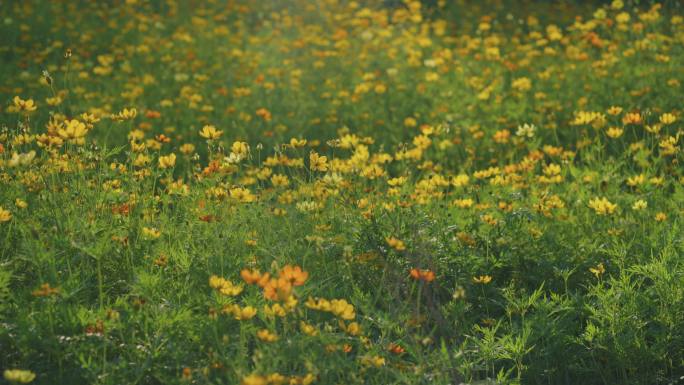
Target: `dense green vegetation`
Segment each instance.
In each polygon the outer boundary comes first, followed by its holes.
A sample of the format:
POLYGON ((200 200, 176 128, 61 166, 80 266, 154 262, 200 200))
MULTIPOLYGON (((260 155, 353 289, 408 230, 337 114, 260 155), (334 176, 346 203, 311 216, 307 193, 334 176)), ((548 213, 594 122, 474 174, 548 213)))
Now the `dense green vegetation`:
POLYGON ((478 1, 388 2, 323 0, 178 2, 169 0, 102 2, 48 1, 0 3, 0 365, 7 383, 62 384, 677 384, 684 375, 684 187, 682 105, 684 74, 684 16, 679 4, 612 1, 607 3, 478 1))

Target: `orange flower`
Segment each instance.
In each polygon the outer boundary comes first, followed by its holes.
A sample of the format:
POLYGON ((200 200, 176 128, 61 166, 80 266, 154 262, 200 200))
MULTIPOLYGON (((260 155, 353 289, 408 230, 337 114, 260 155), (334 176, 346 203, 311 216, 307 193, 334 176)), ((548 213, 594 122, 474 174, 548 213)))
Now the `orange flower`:
POLYGON ((240 274, 243 280, 249 284, 256 284, 263 288, 263 293, 265 298, 276 301, 285 301, 296 300, 292 295, 293 287, 303 285, 308 278, 308 272, 303 271, 299 266, 286 265, 279 273, 277 277, 273 277, 268 273, 261 274, 258 270, 243 269, 240 274))
POLYGON ((434 272, 428 269, 424 270, 414 268, 410 270, 410 276, 415 279, 418 280, 422 280, 426 282, 430 282, 434 280, 435 276, 434 272))
POLYGON ((208 215, 204 215, 199 217, 199 220, 208 223, 216 221, 216 216, 209 214, 208 215))
POLYGON ((245 269, 241 270, 240 275, 244 281, 248 284, 254 284, 258 282, 261 278, 262 277, 261 273, 257 270, 254 270, 245 269))
POLYGON ((278 301, 282 301, 286 300, 290 297, 292 290, 292 284, 287 279, 281 278, 273 278, 269 280, 266 284, 263 289, 264 297, 271 300, 278 301))
POLYGON ((261 273, 257 270, 243 269, 240 273, 243 280, 248 284, 255 284, 260 287, 265 288, 269 283, 271 279, 270 273, 261 273))
POLYGON ((294 266, 286 265, 281 271, 279 275, 280 277, 290 281, 292 285, 296 286, 300 286, 304 284, 308 277, 308 272, 303 271, 300 266, 294 266))
POLYGON ((633 113, 626 113, 622 120, 624 125, 631 124, 641 124, 642 122, 642 118, 640 113, 636 112, 631 112, 633 113))
POLYGON ((270 273, 263 273, 260 278, 256 283, 258 286, 263 288, 267 285, 270 280, 271 276, 270 273))
POLYGON ((60 290, 59 288, 52 288, 49 283, 45 283, 40 286, 40 288, 33 291, 31 295, 38 297, 46 297, 59 294, 60 290))
POLYGON ((272 118, 271 112, 265 108, 261 108, 256 111, 256 115, 260 117, 265 121, 269 122, 272 118))
POLYGON ((152 119, 160 118, 161 117, 161 113, 159 111, 151 110, 147 110, 145 114, 146 117, 152 119))

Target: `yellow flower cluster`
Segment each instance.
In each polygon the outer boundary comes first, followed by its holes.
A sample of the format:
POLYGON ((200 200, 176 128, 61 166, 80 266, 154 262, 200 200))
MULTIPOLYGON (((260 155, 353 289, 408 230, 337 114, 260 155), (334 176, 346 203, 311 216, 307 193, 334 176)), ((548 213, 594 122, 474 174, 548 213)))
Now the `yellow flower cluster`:
POLYGON ((244 287, 238 284, 234 284, 229 280, 220 277, 213 274, 209 279, 209 286, 214 289, 218 292, 223 295, 230 296, 237 296, 243 291, 244 287))

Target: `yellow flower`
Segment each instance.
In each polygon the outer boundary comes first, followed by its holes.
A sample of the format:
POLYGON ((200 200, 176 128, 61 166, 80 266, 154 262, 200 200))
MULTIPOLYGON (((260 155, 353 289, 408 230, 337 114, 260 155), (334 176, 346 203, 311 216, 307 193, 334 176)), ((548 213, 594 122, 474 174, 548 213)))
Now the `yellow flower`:
POLYGON ((266 381, 267 379, 269 385, 284 385, 287 381, 287 377, 286 377, 279 373, 271 373, 266 377, 266 381))
POLYGON ((525 137, 530 138, 534 137, 535 133, 537 129, 535 125, 533 124, 526 123, 522 125, 519 125, 517 131, 516 130, 516 135, 520 137, 525 137))
POLYGON ((319 171, 324 172, 328 170, 327 157, 325 156, 321 156, 317 153, 315 152, 311 152, 309 156, 310 165, 310 169, 313 171, 319 171))
POLYGON ((474 200, 469 198, 464 198, 466 199, 457 199, 452 202, 453 205, 459 208, 469 208, 473 206, 474 204, 474 200))
POLYGON ((288 379, 284 376, 278 373, 272 373, 267 376, 267 380, 269 385, 282 385, 286 384, 287 380, 288 379))
POLYGON ((56 106, 62 103, 62 98, 58 96, 54 96, 56 97, 49 97, 45 100, 48 105, 52 106, 56 106))
POLYGON ((589 268, 589 271, 595 275, 598 279, 604 272, 605 274, 605 268, 603 264, 604 263, 600 263, 595 267, 589 268))
POLYGON ((668 136, 661 140, 658 145, 660 150, 660 154, 663 155, 668 156, 676 154, 679 150, 677 143, 679 136, 675 137, 671 136, 668 136))
POLYGON ((662 222, 666 220, 667 220, 667 214, 666 214, 663 212, 658 212, 655 216, 655 220, 658 222, 662 222))
POLYGON ((640 174, 632 177, 629 177, 626 182, 628 186, 633 187, 635 187, 645 183, 645 176, 644 174, 640 174))
POLYGON ((589 201, 589 207, 593 209, 599 215, 609 215, 614 213, 617 208, 617 204, 613 204, 605 198, 595 198, 589 201))
POLYGON ((405 177, 398 177, 396 178, 392 178, 387 181, 388 185, 395 187, 404 185, 407 180, 407 178, 405 177))
POLYGON ((28 203, 24 200, 18 198, 14 200, 14 205, 21 209, 24 209, 28 207, 28 203))
POLYGON ((598 122, 600 126, 605 120, 605 116, 601 113, 588 111, 579 111, 575 113, 575 119, 569 124, 573 125, 594 124, 598 122))
POLYGON ((398 251, 402 251, 406 249, 404 242, 394 237, 389 237, 385 239, 387 240, 386 241, 390 247, 398 251))
POLYGON ((250 374, 249 376, 243 377, 241 381, 241 385, 268 385, 269 382, 267 378, 263 376, 255 374, 250 374))
POLYGON ((288 186, 290 182, 287 176, 285 175, 280 174, 276 174, 271 177, 271 181, 274 187, 286 187, 288 186))
POLYGON ((251 306, 247 306, 243 308, 239 308, 237 305, 233 307, 232 311, 231 311, 235 319, 240 321, 252 319, 255 316, 257 312, 256 308, 255 308, 251 306))
POLYGON ((318 333, 318 331, 314 326, 307 323, 303 321, 300 321, 300 330, 305 334, 311 336, 316 336, 318 333))
POLYGON ((416 119, 412 117, 408 117, 404 119, 404 125, 407 127, 416 127, 417 125, 418 124, 416 119))
POLYGON ((278 340, 280 338, 276 335, 278 334, 273 333, 266 329, 262 329, 257 332, 257 337, 261 340, 265 342, 274 342, 278 340))
POLYGON ((464 174, 460 174, 452 178, 451 184, 456 187, 460 187, 467 186, 469 182, 470 179, 468 175, 464 174))
POLYGON ((193 153, 195 151, 195 147, 193 144, 189 143, 184 143, 186 144, 181 145, 179 150, 180 150, 181 153, 185 155, 189 155, 193 153))
POLYGON ((639 199, 641 200, 637 200, 632 206, 632 209, 636 211, 642 210, 646 208, 647 208, 648 205, 646 201, 639 199))
POLYGON ((671 113, 663 113, 659 118, 660 123, 661 123, 664 125, 672 124, 673 123, 676 121, 676 116, 671 113))
POLYGON ((143 167, 147 165, 151 161, 150 157, 144 154, 138 154, 133 161, 133 165, 136 167, 143 167))
POLYGON ((246 157, 249 151, 249 147, 247 143, 238 141, 237 141, 232 144, 231 149, 232 153, 233 153, 241 158, 242 158, 246 157))
POLYGON ((385 170, 380 167, 380 166, 374 164, 365 167, 361 170, 360 175, 366 178, 371 179, 376 179, 385 175, 385 170))
POLYGON ((335 299, 330 301, 331 308, 330 311, 332 313, 336 316, 342 319, 346 320, 350 320, 355 318, 355 311, 353 305, 349 304, 346 300, 342 299, 336 300, 335 299))
POLYGON ((13 369, 6 369, 4 372, 4 377, 7 381, 15 383, 21 383, 23 384, 32 382, 36 376, 34 373, 29 370, 13 369))
POLYGON ((16 198, 15 200, 15 204, 18 208, 23 209, 27 208, 28 207, 28 203, 25 201, 19 198, 16 198))
POLYGON ((620 24, 625 24, 629 22, 631 18, 630 14, 627 12, 621 12, 616 15, 615 20, 620 24))
POLYGON ((384 358, 380 356, 371 356, 365 355, 367 356, 362 356, 360 360, 363 365, 367 366, 380 367, 384 365, 385 365, 385 358, 384 358))
POLYGON ((356 322, 352 322, 348 325, 345 325, 343 321, 341 320, 340 319, 339 324, 340 328, 348 334, 352 336, 358 336, 361 332, 361 326, 356 322))
POLYGON ((79 121, 75 119, 67 120, 64 122, 64 126, 57 131, 58 134, 62 139, 78 145, 81 145, 85 144, 85 137, 88 131, 85 123, 79 121))
POLYGON ((480 275, 482 276, 474 277, 473 276, 473 281, 474 283, 487 284, 491 282, 492 281, 492 277, 488 275, 480 275))
POLYGON ((608 136, 611 138, 615 139, 618 138, 623 135, 624 131, 622 128, 615 127, 611 127, 607 129, 606 134, 608 136))
POLYGON ((664 181, 664 177, 653 177, 649 179, 649 181, 650 183, 657 186, 662 186, 665 180, 664 181))
POLYGON ((217 130, 215 126, 211 125, 205 125, 199 133, 201 137, 209 140, 213 140, 217 139, 221 137, 223 133, 223 131, 217 130))
POLYGON ((164 169, 174 167, 176 160, 176 156, 173 152, 169 155, 165 156, 160 156, 158 160, 159 166, 159 167, 164 169))
POLYGON ((230 189, 229 194, 231 198, 240 202, 244 203, 248 203, 256 201, 256 197, 249 189, 240 187, 237 187, 230 189))
POLYGON ((529 78, 525 77, 520 77, 522 78, 517 78, 512 81, 511 86, 514 89, 523 92, 531 89, 532 85, 531 81, 529 78))
POLYGON ((236 296, 240 294, 243 290, 243 286, 234 284, 230 281, 212 274, 209 280, 210 287, 216 290, 220 293, 224 295, 231 296, 236 296))
POLYGON ((0 222, 7 222, 12 219, 12 215, 10 211, 6 210, 0 206, 0 222))
POLYGON ((31 150, 30 152, 17 154, 16 152, 13 152, 11 158, 7 161, 7 165, 10 167, 25 166, 30 164, 34 159, 36 155, 36 150, 31 150))
POLYGON ((346 300, 342 299, 334 299, 329 301, 325 299, 320 299, 314 300, 313 298, 309 298, 305 304, 308 308, 321 311, 328 312, 332 313, 339 318, 346 320, 351 320, 355 318, 355 311, 353 305, 349 304, 346 300))
POLYGON ((120 112, 112 115, 111 118, 112 120, 119 121, 130 120, 134 119, 137 115, 137 110, 134 108, 129 109, 125 108, 120 112))
POLYGON ((308 140, 304 139, 291 138, 289 144, 292 148, 302 147, 306 145, 307 141, 308 140))
POLYGON ((561 171, 561 167, 555 163, 551 163, 543 167, 543 173, 548 176, 560 175, 561 171))
POLYGON ((36 110, 37 106, 32 99, 23 100, 19 96, 15 96, 13 99, 13 103, 15 108, 14 111, 32 112, 36 110))
MULTIPOLYGON (((425 80, 429 82, 433 82, 438 80, 439 78, 439 74, 435 72, 429 72, 425 74, 425 80)), ((383 91, 384 93, 384 90, 383 91)))
POLYGON ((90 113, 82 113, 82 114, 78 116, 80 117, 82 121, 86 124, 88 128, 92 128, 94 124, 100 121, 100 118, 94 114, 90 113))
POLYGON ((616 106, 611 106, 607 111, 608 114, 614 116, 619 114, 623 111, 622 107, 616 106))
POLYGON ((658 134, 660 131, 662 127, 660 124, 654 124, 652 125, 646 125, 645 128, 646 131, 652 134, 658 134))
POLYGON ((142 232, 144 238, 147 239, 151 240, 152 239, 156 239, 160 237, 161 233, 159 230, 152 228, 147 227, 143 227, 142 232))
POLYGON ((278 303, 276 303, 271 306, 266 305, 265 304, 263 308, 264 314, 265 314, 269 317, 273 317, 277 316, 279 317, 283 317, 287 314, 287 310, 281 305, 278 303))

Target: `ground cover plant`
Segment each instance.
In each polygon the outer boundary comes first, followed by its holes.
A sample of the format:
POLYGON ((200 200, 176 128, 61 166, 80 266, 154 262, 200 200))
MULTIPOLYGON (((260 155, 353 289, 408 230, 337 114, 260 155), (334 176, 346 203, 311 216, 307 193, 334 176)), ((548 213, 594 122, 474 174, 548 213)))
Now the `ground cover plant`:
POLYGON ((389 1, 294 0, 130 1, 8 1, 0 5, 0 382, 50 384, 678 384, 684 376, 684 182, 682 120, 684 69, 684 12, 679 2, 389 1))

